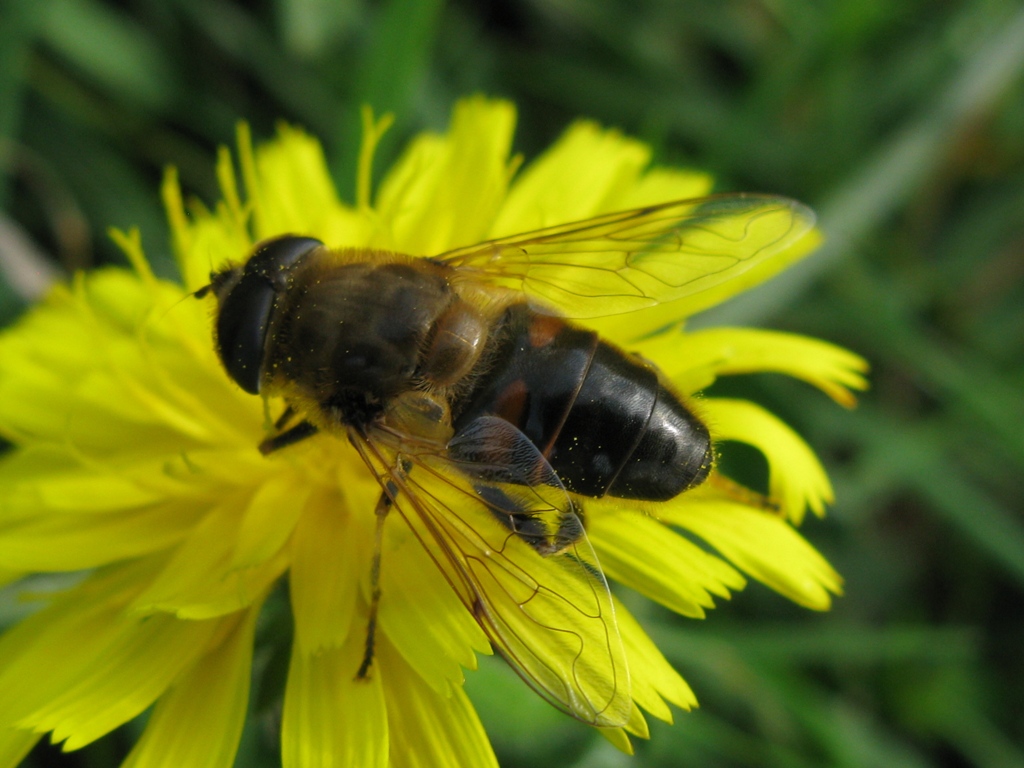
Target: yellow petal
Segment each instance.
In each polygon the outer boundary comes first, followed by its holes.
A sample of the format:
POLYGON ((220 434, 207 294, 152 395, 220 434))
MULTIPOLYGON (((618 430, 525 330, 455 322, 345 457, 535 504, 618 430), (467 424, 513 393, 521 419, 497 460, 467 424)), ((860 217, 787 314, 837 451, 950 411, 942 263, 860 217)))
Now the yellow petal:
POLYGON ((672 714, 665 700, 687 711, 697 705, 697 700, 690 687, 668 662, 648 635, 621 603, 616 602, 616 615, 620 632, 629 661, 632 696, 636 703, 654 716, 670 724, 673 720, 672 714))
POLYGON ((826 504, 834 500, 833 490, 824 468, 808 445, 788 426, 761 406, 746 400, 708 398, 700 401, 714 440, 736 440, 757 448, 766 457, 769 467, 769 498, 780 505, 781 510, 797 525, 801 523, 807 508, 820 517, 824 515, 826 504))
POLYGON ((126 474, 98 472, 96 467, 84 466, 81 460, 66 449, 46 446, 11 453, 0 459, 0 498, 4 502, 5 513, 14 518, 44 511, 54 513, 97 513, 127 510, 146 506, 161 500, 161 496, 142 486, 126 474))
POLYGON ((272 557, 284 546, 305 509, 311 489, 307 478, 292 472, 281 472, 269 477, 256 491, 243 512, 231 564, 232 569, 248 568, 260 565, 272 557))
POLYGON ((255 163, 260 180, 260 195, 254 207, 257 240, 288 232, 302 233, 319 231, 320 222, 340 205, 319 141, 299 129, 283 124, 278 127, 277 140, 262 145, 256 151, 255 163))
POLYGON ((698 489, 677 500, 661 506, 659 512, 664 520, 689 530, 702 538, 741 570, 799 604, 817 610, 827 610, 831 605, 831 594, 841 594, 842 580, 823 557, 780 516, 748 507, 730 500, 713 497, 710 490, 698 489))
POLYGON ((239 192, 236 174, 229 149, 224 146, 220 146, 217 153, 216 172, 217 179, 221 190, 223 201, 218 207, 226 212, 225 229, 232 231, 240 235, 248 233, 249 210, 243 205, 239 192))
POLYGON ((192 241, 177 169, 169 166, 165 171, 161 187, 161 198, 163 202, 172 236, 172 245, 185 286, 190 290, 194 290, 201 286, 205 277, 204 273, 190 274, 190 265, 183 257, 192 250, 192 241))
MULTIPOLYGON (((609 208, 626 210, 669 201, 701 197, 709 194, 712 186, 711 176, 702 173, 668 168, 654 168, 649 170, 633 186, 622 188, 622 194, 611 199, 609 208)), ((617 315, 588 319, 586 325, 594 329, 606 340, 628 347, 637 340, 684 319, 684 308, 673 302, 660 304, 624 315, 617 315)))
POLYGON ((55 597, 50 605, 17 624, 0 637, 0 689, 6 693, 0 699, 0 724, 19 721, 76 684, 98 661, 109 653, 126 626, 135 626, 123 617, 123 608, 152 577, 157 563, 143 560, 101 570, 78 586, 55 597))
POLYGON ((111 238, 126 256, 135 273, 149 291, 156 291, 158 282, 144 253, 142 246, 142 239, 141 232, 135 226, 126 231, 111 227, 108 232, 111 238))
POLYGON ((416 255, 434 255, 458 246, 469 245, 484 239, 504 198, 511 170, 509 155, 516 111, 510 103, 476 97, 460 101, 455 107, 449 131, 442 135, 420 135, 384 179, 376 202, 379 219, 389 225, 389 236, 374 245, 416 255))
POLYGON ((42 736, 29 730, 19 729, 0 725, 0 766, 11 768, 20 765, 23 759, 32 749, 42 736))
POLYGON ((706 309, 717 305, 766 281, 816 250, 824 239, 819 229, 814 229, 806 235, 794 242, 791 246, 734 278, 696 294, 684 298, 672 303, 680 318, 690 317, 706 309))
POLYGON ((358 633, 353 633, 341 648, 330 648, 314 654, 306 654, 294 645, 285 695, 282 725, 282 756, 284 768, 338 768, 342 766, 358 766, 362 768, 386 768, 388 764, 388 722, 383 688, 378 674, 372 674, 366 679, 354 679, 362 659, 364 638, 358 633))
POLYGON ((40 732, 51 731, 54 742, 66 740, 65 749, 73 750, 91 742, 141 713, 159 697, 179 674, 200 655, 218 628, 218 621, 183 621, 167 615, 156 615, 141 619, 123 619, 115 624, 116 633, 106 651, 86 668, 74 684, 20 721, 18 727, 31 727, 40 732))
POLYGON ((258 605, 254 607, 225 623, 223 639, 175 682, 172 688, 158 702, 141 738, 123 764, 123 768, 232 768, 247 710, 251 669, 253 637, 258 605))
POLYGON ((81 518, 80 523, 87 526, 91 517, 98 523, 108 512, 141 513, 174 503, 189 504, 196 509, 182 511, 185 523, 201 515, 206 507, 205 498, 237 483, 240 477, 258 481, 267 471, 267 464, 253 461, 253 448, 240 452, 220 450, 192 451, 155 457, 129 455, 111 459, 96 460, 66 446, 38 445, 11 452, 0 459, 0 498, 8 526, 42 517, 58 519, 81 518))
MULTIPOLYGON (((6 434, 20 443, 22 436, 66 440, 77 391, 77 382, 97 368, 101 351, 97 342, 97 331, 83 315, 77 299, 62 285, 51 291, 47 301, 26 314, 18 323, 0 335, 0 358, 5 362, 0 378, 0 421, 6 434)), ((129 279, 125 281, 137 286, 137 281, 129 279)))
POLYGON ((488 236, 497 237, 521 233, 548 226, 572 222, 615 209, 620 202, 623 189, 632 189, 649 161, 650 151, 647 146, 616 131, 603 129, 591 122, 579 122, 572 125, 554 145, 526 168, 513 184, 488 236))
POLYGON ((372 524, 373 510, 379 488, 367 478, 367 482, 360 483, 354 479, 344 486, 319 489, 299 522, 290 546, 292 562, 289 583, 295 623, 296 647, 307 656, 324 649, 341 647, 349 636, 355 614, 360 582, 368 578, 373 542, 372 524))
POLYGON ((673 382, 684 392, 691 392, 708 387, 718 376, 750 373, 771 372, 783 373, 803 380, 819 388, 837 402, 849 408, 856 403, 851 390, 861 391, 867 388, 865 360, 852 352, 824 341, 794 334, 756 329, 732 328, 717 328, 682 334, 667 332, 637 343, 634 349, 657 363, 673 382))
MULTIPOLYGON (((260 181, 260 197, 254 200, 257 240, 288 232, 313 235, 334 246, 356 246, 365 244, 373 227, 372 218, 339 202, 319 140, 285 124, 278 127, 278 139, 257 149, 255 161, 260 181)), ((246 254, 228 254, 236 260, 246 254)))
POLYGON ((209 284, 211 273, 223 267, 229 262, 240 262, 252 248, 253 241, 247 228, 239 226, 225 209, 217 215, 199 211, 190 219, 183 210, 170 207, 180 205, 180 191, 174 178, 164 184, 164 201, 168 209, 174 241, 176 261, 187 291, 195 291, 209 284))
POLYGON ((403 520, 397 516, 387 522, 390 533, 382 561, 380 619, 381 625, 399 653, 440 695, 449 695, 452 687, 460 687, 464 679, 461 667, 476 668, 475 650, 490 653, 490 647, 487 638, 403 520))
POLYGON ((188 532, 205 508, 193 500, 176 500, 144 509, 95 515, 67 515, 41 514, 29 519, 0 524, 0 559, 6 566, 31 571, 68 571, 86 569, 161 550, 181 540, 188 532))
POLYGON ((217 214, 211 215, 198 201, 193 201, 193 217, 189 216, 186 211, 176 169, 170 168, 166 171, 161 189, 161 193, 172 235, 175 255, 185 287, 192 292, 207 284, 212 271, 222 266, 225 259, 242 255, 251 244, 249 225, 251 208, 242 204, 239 196, 237 180, 230 153, 226 148, 221 147, 217 154, 216 174, 225 202, 217 206, 217 214))
POLYGON ((664 167, 655 167, 646 171, 633 187, 622 187, 621 196, 615 198, 612 204, 624 210, 676 200, 690 199, 706 196, 712 191, 713 179, 709 174, 696 171, 664 167))
POLYGON ((617 749, 624 754, 629 755, 634 755, 634 750, 628 734, 624 728, 597 728, 598 732, 617 749))
POLYGON ((427 685, 417 672, 409 666, 389 642, 381 642, 379 650, 379 664, 388 710, 389 728, 392 733, 390 763, 392 768, 497 768, 497 761, 483 727, 461 685, 452 686, 448 695, 439 694, 434 687, 427 685))
POLYGON ((247 568, 236 568, 232 566, 235 545, 239 530, 238 509, 247 505, 246 493, 226 494, 223 502, 208 513, 179 546, 159 576, 136 600, 133 607, 136 612, 146 614, 161 611, 173 612, 181 618, 202 619, 226 614, 249 606, 283 573, 288 564, 287 551, 283 548, 263 563, 247 568))
POLYGON ((182 345, 187 330, 208 338, 208 323, 198 302, 168 306, 181 297, 180 289, 160 284, 161 301, 169 305, 156 312, 153 295, 136 277, 122 270, 103 270, 78 279, 72 290, 61 286, 0 339, 0 358, 6 362, 0 377, 0 428, 16 441, 47 440, 89 451, 154 454, 166 454, 217 441, 221 435, 237 434, 237 398, 213 360, 212 343, 182 345))
POLYGON ((371 208, 372 202, 373 162, 377 147, 381 139, 394 122, 394 115, 389 113, 382 116, 379 120, 374 117, 372 107, 364 104, 361 109, 362 139, 360 146, 356 184, 356 205, 361 209, 371 208))
POLYGON ((603 727, 596 728, 611 744, 625 754, 634 755, 634 750, 629 735, 633 735, 648 740, 650 736, 646 721, 640 709, 633 703, 628 721, 625 726, 617 728, 603 727))
POLYGON ((624 727, 629 734, 637 736, 644 739, 650 739, 650 734, 646 719, 638 706, 634 702, 631 712, 630 719, 624 727))
POLYGON ((637 512, 616 510, 612 505, 616 502, 591 502, 590 507, 596 509, 588 517, 588 534, 598 554, 602 568, 609 577, 636 590, 680 614, 703 619, 706 609, 714 606, 713 594, 728 599, 731 589, 740 589, 746 584, 741 575, 721 559, 707 553, 652 518, 637 512))

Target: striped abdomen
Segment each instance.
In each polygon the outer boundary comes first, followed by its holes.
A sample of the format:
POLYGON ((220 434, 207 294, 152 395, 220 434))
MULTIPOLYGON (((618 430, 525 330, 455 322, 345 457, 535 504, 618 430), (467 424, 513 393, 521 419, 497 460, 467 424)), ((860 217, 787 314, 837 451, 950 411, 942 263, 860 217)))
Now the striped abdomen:
POLYGON ((552 316, 537 314, 523 304, 510 306, 491 330, 493 346, 488 352, 489 368, 454 406, 456 431, 481 415, 496 415, 519 428, 544 455, 569 491, 591 497, 609 496, 662 502, 701 482, 709 471, 712 457, 709 434, 705 426, 663 385, 657 369, 599 339, 597 334, 552 316))

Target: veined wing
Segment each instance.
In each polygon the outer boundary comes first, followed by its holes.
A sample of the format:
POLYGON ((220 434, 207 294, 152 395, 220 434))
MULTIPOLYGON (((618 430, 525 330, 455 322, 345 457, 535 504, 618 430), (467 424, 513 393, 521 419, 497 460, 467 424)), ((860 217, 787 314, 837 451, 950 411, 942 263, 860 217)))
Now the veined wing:
POLYGON ((812 229, 815 219, 812 211, 798 202, 777 195, 735 194, 683 200, 614 213, 498 239, 440 254, 436 258, 464 273, 467 279, 484 281, 525 293, 538 311, 553 311, 574 318, 606 316, 628 312, 688 296, 721 284, 792 246, 812 229))
POLYGON ((415 450, 401 453, 401 460, 411 465, 410 471, 383 476, 397 487, 395 505, 490 639, 493 645, 525 681, 553 705, 588 724, 604 727, 625 726, 633 709, 627 664, 608 587, 570 496, 539 452, 522 433, 503 420, 485 416, 472 423, 449 444, 449 454, 415 450))

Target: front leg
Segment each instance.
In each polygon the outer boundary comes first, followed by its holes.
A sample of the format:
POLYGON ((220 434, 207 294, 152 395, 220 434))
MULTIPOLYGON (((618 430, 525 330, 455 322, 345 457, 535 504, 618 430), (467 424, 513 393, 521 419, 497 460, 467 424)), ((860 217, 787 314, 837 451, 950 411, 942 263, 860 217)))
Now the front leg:
POLYGON ((259 450, 261 454, 266 455, 299 442, 314 435, 318 432, 318 428, 310 422, 304 420, 286 430, 266 439, 259 444, 259 450))

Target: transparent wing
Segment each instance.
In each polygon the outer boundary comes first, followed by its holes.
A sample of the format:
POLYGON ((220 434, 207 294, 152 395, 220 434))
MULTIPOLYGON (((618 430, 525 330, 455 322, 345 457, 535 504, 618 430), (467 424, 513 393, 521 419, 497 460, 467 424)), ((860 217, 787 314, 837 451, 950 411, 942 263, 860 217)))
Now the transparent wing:
POLYGON ((608 587, 571 498, 541 454, 521 432, 500 418, 484 417, 473 422, 452 441, 444 454, 426 449, 400 450, 399 461, 410 467, 408 472, 384 474, 398 489, 395 505, 499 652, 530 686, 556 707, 589 724, 604 727, 623 726, 632 711, 628 668, 608 587))
POLYGON ((770 195, 738 194, 684 200, 615 213, 490 241, 440 254, 437 259, 462 271, 468 280, 481 280, 525 293, 537 311, 555 311, 567 317, 597 317, 629 312, 697 293, 730 279, 793 245, 813 228, 815 218, 812 210, 790 199, 770 195))

